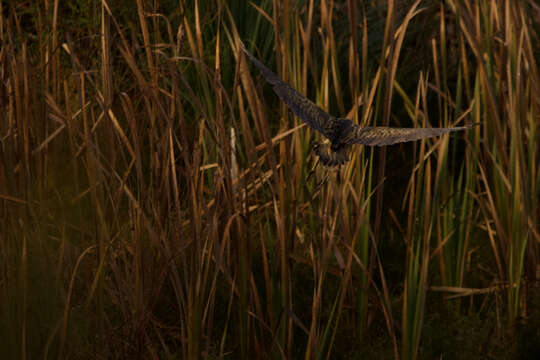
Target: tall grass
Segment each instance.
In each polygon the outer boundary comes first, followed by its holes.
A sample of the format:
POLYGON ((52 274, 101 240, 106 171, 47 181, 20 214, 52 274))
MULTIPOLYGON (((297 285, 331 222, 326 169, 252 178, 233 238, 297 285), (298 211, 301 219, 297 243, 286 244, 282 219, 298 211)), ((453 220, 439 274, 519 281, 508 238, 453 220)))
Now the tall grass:
MULTIPOLYGON (((485 339, 471 347, 471 357, 484 356, 482 349, 492 346, 491 331, 506 345, 524 342, 518 329, 533 323, 538 312, 530 307, 538 293, 540 198, 538 120, 540 107, 538 72, 538 5, 529 1, 434 2, 276 1, 243 2, 215 1, 94 2, 0 2, 0 264, 0 352, 9 358, 341 358, 390 358, 447 357, 423 328, 437 316, 478 318, 488 324, 485 339), (284 107, 239 50, 241 42, 279 76, 332 114, 347 117, 363 125, 434 126, 480 123, 467 133, 385 148, 354 148, 350 162, 337 169, 323 168, 310 151, 315 141, 323 140, 284 107)), ((449 321, 444 325, 461 334, 469 331, 449 321)), ((506 355, 519 357, 521 349, 509 345, 506 355)))

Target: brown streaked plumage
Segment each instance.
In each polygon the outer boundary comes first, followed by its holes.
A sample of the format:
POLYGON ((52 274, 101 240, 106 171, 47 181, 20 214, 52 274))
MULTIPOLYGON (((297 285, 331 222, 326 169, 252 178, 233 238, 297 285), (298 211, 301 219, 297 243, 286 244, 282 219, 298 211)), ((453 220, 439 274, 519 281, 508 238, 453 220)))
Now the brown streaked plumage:
POLYGON ((312 128, 330 140, 330 144, 318 144, 313 148, 323 165, 332 166, 341 165, 348 161, 348 151, 351 144, 359 144, 371 146, 382 146, 438 136, 450 132, 468 129, 475 125, 469 125, 458 127, 434 128, 404 128, 359 126, 349 119, 343 118, 337 118, 330 115, 279 78, 275 73, 270 70, 241 45, 242 50, 259 70, 267 82, 271 84, 275 92, 284 103, 291 109, 294 114, 312 128))

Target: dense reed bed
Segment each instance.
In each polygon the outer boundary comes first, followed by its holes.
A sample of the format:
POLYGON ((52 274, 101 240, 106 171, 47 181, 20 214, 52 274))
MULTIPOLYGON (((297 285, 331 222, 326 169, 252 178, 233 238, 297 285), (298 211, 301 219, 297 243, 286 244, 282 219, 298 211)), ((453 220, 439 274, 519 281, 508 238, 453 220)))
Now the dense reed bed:
POLYGON ((0 2, 0 350, 6 359, 73 358, 232 359, 298 359, 535 358, 540 347, 540 177, 539 173, 540 75, 540 7, 533 0, 479 1, 234 0, 144 1, 29 1, 0 2), (327 111, 365 125, 446 126, 480 123, 469 132, 383 148, 355 147, 350 162, 336 170, 317 165, 311 146, 321 138, 288 111, 240 51, 241 42, 279 76, 327 111))

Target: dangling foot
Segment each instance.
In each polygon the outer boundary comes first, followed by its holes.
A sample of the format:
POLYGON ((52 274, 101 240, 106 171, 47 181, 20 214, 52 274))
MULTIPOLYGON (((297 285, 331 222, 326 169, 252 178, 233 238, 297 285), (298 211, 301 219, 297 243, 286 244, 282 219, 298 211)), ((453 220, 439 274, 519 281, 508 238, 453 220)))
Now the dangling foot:
POLYGON ((311 177, 314 173, 316 168, 319 163, 319 159, 318 158, 315 164, 308 174, 305 181, 308 182, 311 177))

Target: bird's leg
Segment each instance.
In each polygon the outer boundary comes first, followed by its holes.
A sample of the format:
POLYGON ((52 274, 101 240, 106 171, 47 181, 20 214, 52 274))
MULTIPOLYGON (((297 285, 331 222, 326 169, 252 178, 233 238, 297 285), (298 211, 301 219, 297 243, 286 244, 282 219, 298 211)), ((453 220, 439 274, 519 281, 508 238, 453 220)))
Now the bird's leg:
MULTIPOLYGON (((317 160, 314 166, 311 170, 306 178, 306 182, 311 178, 320 162, 319 158, 317 158, 317 160)), ((327 172, 325 172, 325 176, 320 182, 315 185, 315 189, 319 187, 327 180, 328 176, 327 172)))
MULTIPOLYGON (((312 198, 314 198, 316 193, 319 191, 323 184, 327 182, 328 178, 328 171, 325 171, 325 174, 323 179, 319 182, 315 184, 314 190, 312 198)), ((316 169, 320 162, 319 158, 317 158, 317 160, 313 168, 309 172, 305 182, 307 183, 309 180, 313 175, 314 174, 316 169)))
POLYGON ((319 163, 319 159, 318 158, 315 164, 308 174, 306 178, 306 182, 308 182, 311 177, 314 173, 316 168, 319 163))
POLYGON ((324 177, 320 182, 315 185, 315 188, 313 194, 313 198, 314 198, 316 193, 320 191, 321 187, 328 181, 328 172, 325 172, 325 176, 324 177))
POLYGON ((317 160, 314 166, 310 171, 308 174, 304 183, 305 190, 308 194, 310 199, 313 200, 316 196, 318 192, 319 192, 322 185, 325 181, 327 179, 327 175, 321 182, 315 184, 314 190, 312 194, 307 186, 307 184, 309 180, 314 173, 319 163, 319 159, 317 157, 317 160))

